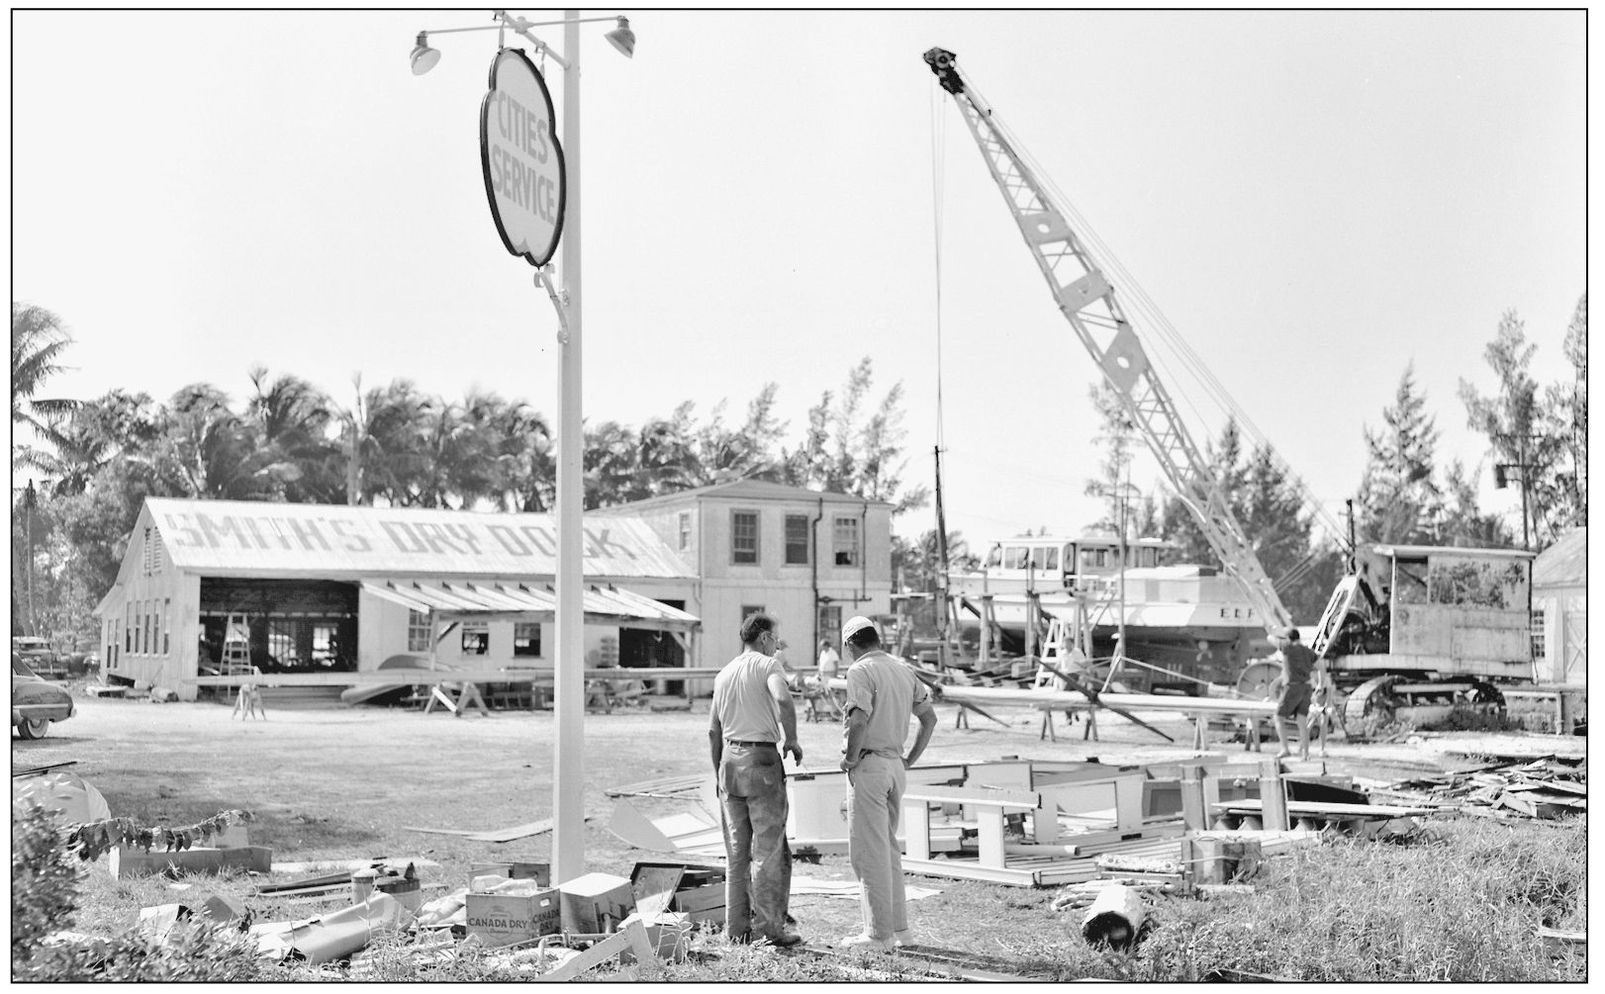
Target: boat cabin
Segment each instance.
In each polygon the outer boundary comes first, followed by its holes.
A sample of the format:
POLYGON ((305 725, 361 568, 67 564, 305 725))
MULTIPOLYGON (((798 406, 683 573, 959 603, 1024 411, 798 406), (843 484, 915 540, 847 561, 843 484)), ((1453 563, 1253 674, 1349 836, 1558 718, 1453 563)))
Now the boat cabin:
POLYGON ((1074 589, 1117 574, 1123 561, 1127 568, 1160 566, 1177 547, 1172 543, 1156 538, 1127 539, 1122 556, 1122 542, 1118 536, 1092 534, 1073 539, 1049 536, 1031 536, 1006 539, 993 546, 981 565, 988 582, 999 582, 1002 590, 1022 585, 1033 590, 1074 589))

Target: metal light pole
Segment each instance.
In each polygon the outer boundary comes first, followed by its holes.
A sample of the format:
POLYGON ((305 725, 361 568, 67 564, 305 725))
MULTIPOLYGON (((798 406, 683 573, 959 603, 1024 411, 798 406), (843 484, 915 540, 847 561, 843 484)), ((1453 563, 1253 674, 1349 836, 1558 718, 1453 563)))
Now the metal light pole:
MULTIPOLYGON (((625 17, 581 18, 578 10, 568 9, 561 23, 563 27, 563 50, 560 57, 528 30, 539 25, 497 10, 491 28, 459 28, 446 31, 510 30, 529 41, 563 69, 562 153, 565 166, 559 266, 562 291, 555 293, 542 259, 526 256, 536 267, 536 279, 552 295, 560 321, 559 405, 556 466, 557 562, 554 577, 556 591, 554 666, 554 706, 557 730, 554 753, 552 880, 560 884, 584 873, 583 756, 584 723, 583 504, 581 209, 579 24, 602 20, 617 20, 617 28, 606 35, 609 42, 625 56, 633 56, 634 36, 625 17)), ((428 72, 441 56, 427 44, 430 31, 420 32, 411 59, 414 75, 428 72)), ((519 254, 502 232, 509 251, 519 254)))
POLYGON ((582 526, 583 492, 582 370, 581 198, 578 10, 565 10, 562 141, 566 163, 567 206, 561 251, 561 275, 568 334, 560 346, 560 405, 556 478, 557 551, 554 698, 557 731, 554 755, 552 881, 563 882, 584 873, 583 758, 584 682, 582 526))

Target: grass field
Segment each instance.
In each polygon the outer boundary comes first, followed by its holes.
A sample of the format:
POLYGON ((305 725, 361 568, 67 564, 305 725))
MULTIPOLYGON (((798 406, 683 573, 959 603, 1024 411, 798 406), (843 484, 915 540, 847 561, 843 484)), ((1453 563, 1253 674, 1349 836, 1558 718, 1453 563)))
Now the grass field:
MULTIPOLYGON (((1580 931, 1586 918, 1584 821, 1512 825, 1467 818, 1431 822, 1435 841, 1410 846, 1343 841, 1270 862, 1254 893, 1207 901, 1164 900, 1151 910, 1151 929, 1132 955, 1091 949, 1079 938, 1079 913, 1052 910, 1053 892, 936 878, 910 878, 940 893, 909 904, 913 926, 923 942, 983 958, 1000 970, 1039 980, 1101 979, 1187 981, 1232 972, 1324 981, 1581 980, 1587 975, 1582 952, 1548 946, 1537 935, 1538 926, 1580 931)), ((499 713, 487 719, 373 710, 274 711, 265 722, 240 723, 222 706, 84 700, 80 714, 38 742, 13 741, 13 768, 65 761, 106 796, 113 813, 151 823, 185 824, 236 806, 256 813, 252 839, 273 848, 275 861, 420 856, 442 864, 423 879, 458 888, 472 859, 549 859, 550 835, 499 845, 405 831, 407 825, 468 829, 501 827, 552 816, 551 714, 499 713)), ((628 875, 636 860, 665 858, 628 847, 606 830, 607 787, 706 770, 705 703, 692 713, 594 715, 586 725, 586 868, 628 875)), ((933 762, 975 761, 1003 756, 1141 762, 1176 756, 1180 750, 1134 728, 1105 727, 1102 743, 1063 734, 1058 742, 1039 741, 1035 715, 1017 717, 1011 725, 955 730, 946 711, 927 759, 933 762)), ((729 945, 709 937, 694 962, 666 967, 663 978, 676 981, 924 979, 929 975, 908 957, 823 958, 729 945)), ((128 927, 144 906, 180 901, 202 888, 243 895, 253 888, 243 876, 192 879, 193 890, 176 890, 164 879, 113 881, 103 860, 89 866, 75 930, 108 934, 128 927)), ((857 930, 857 902, 802 894, 792 904, 800 929, 810 940, 828 942, 857 930)), ((841 734, 833 726, 804 724, 801 730, 807 768, 833 769, 841 734)), ((429 979, 513 979, 482 956, 470 954, 429 970, 429 979)), ((312 917, 320 907, 252 902, 261 921, 312 917)), ((381 958, 377 980, 427 979, 400 953, 381 958)), ((797 875, 850 879, 844 856, 826 856, 797 875)), ((333 979, 332 972, 299 967, 270 976, 333 979)), ((1349 762, 1400 761, 1398 754, 1374 751, 1349 762)))

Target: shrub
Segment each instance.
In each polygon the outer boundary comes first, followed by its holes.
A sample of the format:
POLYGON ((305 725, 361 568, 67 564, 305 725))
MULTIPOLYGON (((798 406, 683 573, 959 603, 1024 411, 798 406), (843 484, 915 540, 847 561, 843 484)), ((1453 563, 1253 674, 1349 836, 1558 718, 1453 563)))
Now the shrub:
POLYGON ((33 804, 24 812, 13 811, 12 918, 13 981, 237 981, 257 978, 261 971, 253 943, 233 926, 188 921, 175 924, 163 941, 134 930, 110 939, 75 937, 44 942, 46 936, 69 929, 76 915, 83 881, 81 868, 51 813, 33 804))
POLYGON ((70 927, 82 881, 78 866, 62 843, 54 814, 31 802, 22 813, 13 808, 12 908, 12 951, 14 976, 47 934, 70 927))
POLYGON ((25 973, 13 975, 16 980, 67 982, 237 982, 258 979, 262 973, 253 940, 233 926, 199 921, 183 921, 176 923, 162 940, 135 930, 113 938, 82 940, 44 947, 35 954, 25 973))

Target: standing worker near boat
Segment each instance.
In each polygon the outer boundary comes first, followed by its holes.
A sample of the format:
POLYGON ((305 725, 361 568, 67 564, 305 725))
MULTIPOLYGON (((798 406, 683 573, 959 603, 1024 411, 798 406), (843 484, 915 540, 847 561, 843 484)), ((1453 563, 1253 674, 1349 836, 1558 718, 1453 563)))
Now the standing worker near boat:
POLYGON ((1278 758, 1291 756, 1286 727, 1289 722, 1296 725, 1301 760, 1309 759, 1309 727, 1306 719, 1309 714, 1312 694, 1311 677, 1317 662, 1315 654, 1299 641, 1300 636, 1297 628, 1284 628, 1272 636, 1281 656, 1282 670, 1281 678, 1282 688, 1278 701, 1276 729, 1280 746, 1278 758))
POLYGON ((905 906, 905 890, 897 832, 907 768, 917 762, 932 736, 937 721, 929 690, 908 664, 883 652, 878 630, 870 620, 861 616, 850 618, 842 628, 842 644, 851 662, 846 678, 846 747, 841 766, 850 782, 849 831, 849 861, 862 889, 861 904, 865 932, 843 940, 839 945, 889 949, 910 942, 905 906), (902 754, 911 716, 919 719, 920 728, 910 752, 902 754))
POLYGON ((797 737, 796 716, 782 665, 772 656, 781 642, 773 618, 759 612, 745 618, 739 632, 745 650, 728 663, 715 678, 709 730, 711 753, 722 808, 726 854, 726 928, 731 939, 743 942, 761 938, 780 948, 798 944, 802 937, 785 929, 790 891, 791 855, 785 834, 788 810, 783 758, 788 751, 800 765, 803 755, 797 737))

